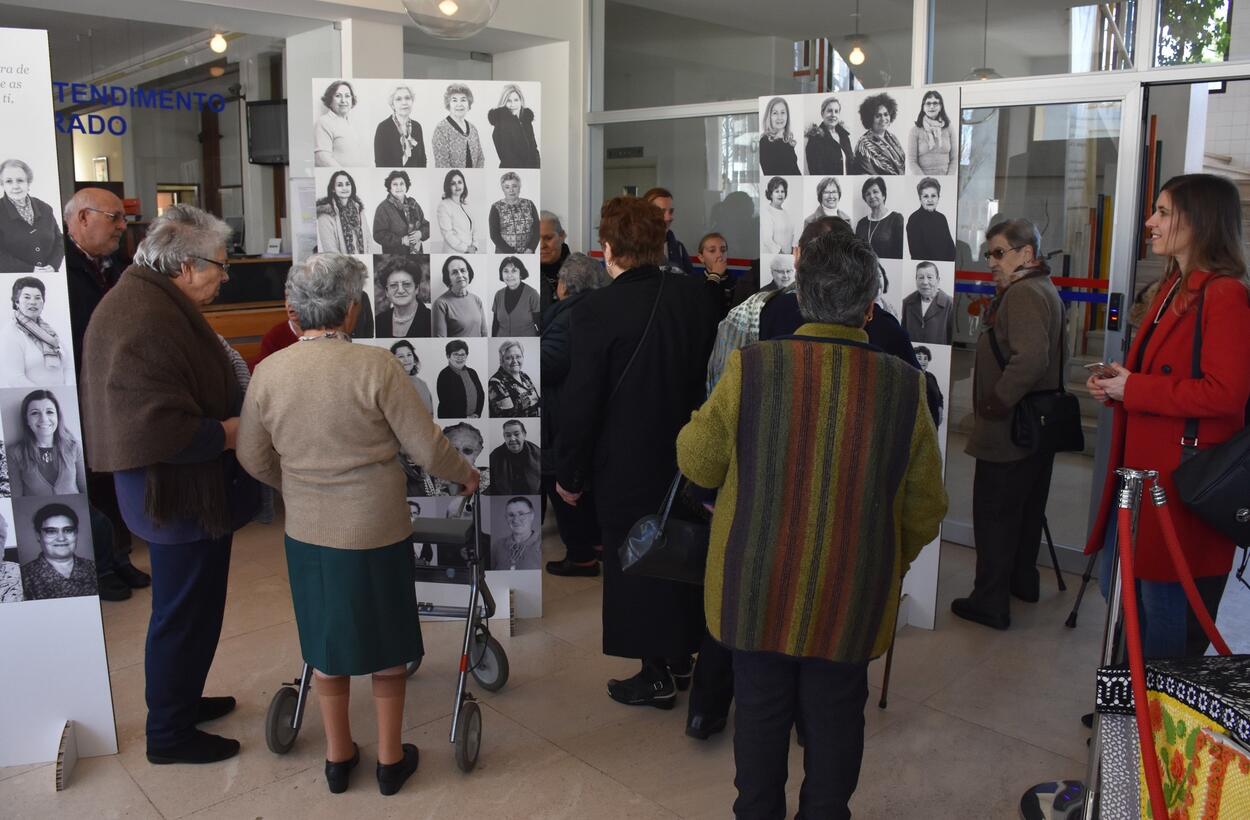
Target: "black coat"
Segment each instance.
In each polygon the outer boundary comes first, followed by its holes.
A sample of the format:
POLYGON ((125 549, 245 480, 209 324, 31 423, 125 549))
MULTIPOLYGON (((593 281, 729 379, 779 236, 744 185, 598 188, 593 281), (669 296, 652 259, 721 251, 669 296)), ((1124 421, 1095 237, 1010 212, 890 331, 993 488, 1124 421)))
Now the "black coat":
POLYGON ((946 216, 938 211, 929 212, 920 207, 908 217, 906 225, 909 253, 911 259, 931 261, 955 261, 955 245, 946 216))
POLYGON ((106 292, 112 287, 129 264, 119 250, 109 257, 107 269, 98 275, 94 266, 67 236, 65 240, 65 262, 71 325, 71 340, 73 345, 76 372, 80 371, 83 358, 83 339, 89 320, 106 292))
POLYGON ((606 654, 635 658, 675 658, 696 651, 705 632, 701 587, 622 574, 617 551, 630 526, 640 517, 657 511, 676 472, 675 436, 705 397, 706 364, 717 327, 716 309, 702 282, 647 266, 626 271, 607 287, 586 294, 570 319, 570 348, 576 352, 562 390, 557 450, 557 478, 570 491, 591 486, 604 539, 603 648, 606 654), (642 338, 663 277, 664 291, 647 339, 642 338), (637 355, 614 397, 610 395, 636 349, 637 355))
POLYGON ((488 113, 488 119, 493 127, 493 140, 499 159, 499 167, 504 168, 540 168, 540 158, 533 127, 534 114, 530 108, 522 108, 518 117, 513 115, 506 107, 492 108, 488 113))
POLYGON ((808 175, 832 175, 853 174, 857 172, 854 159, 854 151, 848 132, 840 122, 836 129, 836 135, 831 135, 823 123, 807 131, 805 151, 808 175))
POLYGON ((470 379, 477 391, 477 400, 473 408, 468 407, 461 378, 453 370, 449 364, 441 370, 436 380, 436 390, 438 401, 437 411, 439 419, 454 419, 467 418, 471 415, 481 418, 485 400, 485 392, 476 371, 467 367, 470 379))
MULTIPOLYGON (((430 309, 418 300, 418 309, 410 325, 406 337, 411 338, 429 338, 431 331, 431 319, 432 315, 430 309)), ((393 329, 393 311, 390 307, 377 314, 371 336, 356 335, 361 338, 371 338, 375 336, 380 339, 391 338, 396 338, 393 329)))
POLYGON ((759 143, 759 157, 761 173, 768 176, 779 175, 800 175, 795 147, 781 139, 772 139, 766 136, 761 136, 759 143))
POLYGON ((570 369, 572 359, 569 338, 569 329, 572 308, 591 292, 583 291, 551 304, 543 312, 540 344, 542 385, 545 400, 542 404, 541 442, 543 457, 543 475, 554 475, 556 470, 554 447, 559 427, 559 413, 561 389, 570 369))
POLYGON ((421 126, 414 120, 408 120, 408 135, 415 142, 407 162, 403 164, 399 130, 391 116, 378 124, 375 134, 374 147, 375 165, 379 167, 395 167, 424 168, 428 164, 424 146, 421 126))
POLYGON ((540 294, 540 305, 544 312, 550 306, 556 302, 556 294, 559 270, 571 253, 567 243, 562 243, 560 257, 555 263, 540 262, 540 269, 541 273, 539 290, 540 294))
POLYGON ((32 273, 37 265, 59 267, 64 255, 64 247, 57 216, 48 204, 32 196, 28 197, 34 211, 34 225, 29 224, 23 219, 7 196, 0 198, 0 271, 7 273, 32 273))

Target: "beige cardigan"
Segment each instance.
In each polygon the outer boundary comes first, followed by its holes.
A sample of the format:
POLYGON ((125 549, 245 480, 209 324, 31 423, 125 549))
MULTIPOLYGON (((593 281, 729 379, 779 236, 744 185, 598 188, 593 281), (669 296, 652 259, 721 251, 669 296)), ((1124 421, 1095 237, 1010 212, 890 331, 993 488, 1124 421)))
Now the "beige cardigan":
POLYGON ((386 349, 349 343, 338 338, 299 342, 266 358, 256 369, 246 395, 238 432, 237 453, 240 463, 256 478, 282 491, 286 509, 286 533, 296 539, 321 546, 349 549, 368 549, 394 544, 412 534, 405 498, 405 476, 395 456, 401 450, 432 475, 463 484, 471 478, 471 467, 446 439, 397 360, 386 349))

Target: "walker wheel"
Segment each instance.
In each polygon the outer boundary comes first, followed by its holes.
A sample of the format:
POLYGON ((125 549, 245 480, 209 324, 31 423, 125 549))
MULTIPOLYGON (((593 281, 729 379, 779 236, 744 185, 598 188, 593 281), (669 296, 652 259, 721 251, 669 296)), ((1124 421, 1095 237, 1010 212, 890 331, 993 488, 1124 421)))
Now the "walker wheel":
POLYGON ((472 700, 466 700, 459 706, 458 731, 454 741, 455 756, 458 767, 465 773, 471 772, 476 766, 480 749, 482 722, 479 704, 472 700))
POLYGON ((471 648, 471 675, 486 691, 495 692, 501 690, 507 683, 509 675, 509 665, 505 650, 495 638, 483 630, 479 630, 475 635, 471 648))
POLYGON ((276 691, 269 706, 266 717, 265 732, 267 746, 271 752, 281 755, 290 751, 300 731, 293 724, 298 698, 297 690, 289 686, 284 686, 276 691))

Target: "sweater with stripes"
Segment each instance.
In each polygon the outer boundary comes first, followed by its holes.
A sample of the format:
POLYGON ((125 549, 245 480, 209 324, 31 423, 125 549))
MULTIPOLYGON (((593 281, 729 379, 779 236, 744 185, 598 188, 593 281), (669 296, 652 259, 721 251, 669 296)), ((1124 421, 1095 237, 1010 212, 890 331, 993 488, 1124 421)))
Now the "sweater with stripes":
POLYGON ((865 661, 884 653, 893 632, 902 577, 922 548, 936 537, 947 508, 936 429, 924 401, 923 373, 868 345, 864 330, 814 323, 801 326, 795 336, 757 344, 731 354, 719 384, 678 436, 678 462, 683 473, 697 485, 720 488, 712 522, 705 591, 705 610, 710 634, 731 649, 769 652, 848 663, 865 661))

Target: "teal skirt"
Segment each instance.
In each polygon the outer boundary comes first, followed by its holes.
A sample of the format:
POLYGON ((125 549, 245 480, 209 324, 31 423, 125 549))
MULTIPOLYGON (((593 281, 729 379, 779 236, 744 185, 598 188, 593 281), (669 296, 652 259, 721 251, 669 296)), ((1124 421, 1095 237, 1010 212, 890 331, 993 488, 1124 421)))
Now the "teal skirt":
POLYGON ((380 548, 364 549, 335 549, 302 542, 287 535, 284 540, 292 597, 303 659, 311 666, 326 675, 363 675, 416 661, 424 654, 414 586, 415 577, 412 547, 408 540, 380 548))

